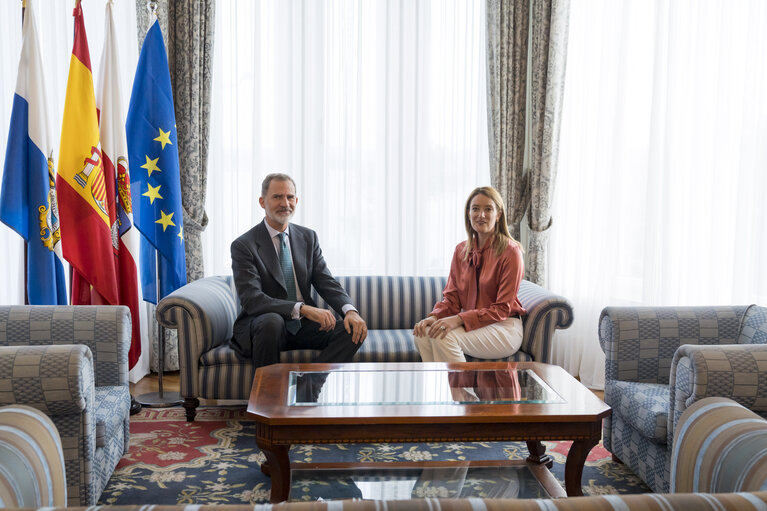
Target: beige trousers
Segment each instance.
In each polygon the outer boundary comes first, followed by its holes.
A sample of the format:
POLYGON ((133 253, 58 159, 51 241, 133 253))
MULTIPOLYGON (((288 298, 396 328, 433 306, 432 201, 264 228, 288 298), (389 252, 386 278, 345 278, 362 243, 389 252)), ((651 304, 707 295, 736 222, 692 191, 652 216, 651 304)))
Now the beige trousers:
POLYGON ((515 317, 467 332, 462 326, 451 331, 442 339, 427 337, 415 337, 415 343, 424 362, 466 362, 465 354, 482 359, 498 359, 507 357, 517 352, 521 345, 523 334, 522 319, 515 317))

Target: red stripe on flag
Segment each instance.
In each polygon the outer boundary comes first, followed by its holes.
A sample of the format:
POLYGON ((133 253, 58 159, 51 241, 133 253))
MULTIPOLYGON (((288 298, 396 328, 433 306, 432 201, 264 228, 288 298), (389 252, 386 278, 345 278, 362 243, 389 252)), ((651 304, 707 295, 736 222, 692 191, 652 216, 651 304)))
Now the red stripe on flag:
POLYGON ((119 245, 118 270, 119 288, 119 298, 120 304, 128 306, 131 311, 132 331, 132 338, 129 353, 129 368, 132 369, 138 361, 141 354, 141 338, 138 294, 137 275, 136 264, 130 252, 120 238, 119 245))
MULTIPOLYGON (((119 304, 129 307, 131 314, 132 328, 129 355, 129 368, 133 368, 140 357, 141 351, 141 338, 136 264, 129 250, 125 245, 121 237, 119 238, 117 252, 117 273, 119 300, 119 304)), ((110 157, 106 152, 102 152, 102 162, 107 191, 110 217, 116 218, 117 183, 115 173, 115 167, 110 157)))
POLYGON ((74 10, 73 15, 75 19, 75 38, 73 48, 73 54, 88 70, 92 72, 91 64, 89 55, 87 38, 85 28, 82 7, 79 1, 74 10))

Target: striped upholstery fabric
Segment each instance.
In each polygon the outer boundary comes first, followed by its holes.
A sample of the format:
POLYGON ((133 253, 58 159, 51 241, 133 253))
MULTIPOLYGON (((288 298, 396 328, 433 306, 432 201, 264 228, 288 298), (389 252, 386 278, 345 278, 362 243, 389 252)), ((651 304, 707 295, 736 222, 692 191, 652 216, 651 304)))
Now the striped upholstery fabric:
POLYGON ((66 485, 63 454, 61 440, 55 425, 46 415, 34 408, 22 405, 0 407, 0 507, 66 506, 66 485))
MULTIPOLYGON (((214 276, 189 283, 160 301, 157 308, 157 319, 164 327, 178 330, 179 344, 180 390, 184 398, 188 418, 192 421, 199 398, 214 399, 246 399, 249 394, 254 371, 249 361, 240 359, 229 345, 234 322, 241 308, 231 276, 214 276)), ((429 313, 437 301, 441 300, 446 277, 341 276, 337 278, 370 328, 368 338, 354 358, 359 362, 398 362, 421 361, 412 336, 413 325, 429 313)), ((548 362, 552 337, 556 328, 568 328, 573 321, 572 308, 566 299, 524 280, 520 286, 519 298, 529 314, 523 319, 524 333, 521 351, 503 360, 548 362)), ((282 353, 281 362, 311 362, 318 352, 312 350, 296 350, 282 353)), ((312 299, 321 307, 328 306, 312 289, 312 299)))
MULTIPOLYGON (((763 511, 767 506, 767 491, 747 493, 695 494, 674 494, 610 495, 548 500, 540 499, 477 499, 438 499, 430 498, 406 500, 357 500, 294 502, 275 504, 241 505, 160 505, 151 507, 152 511, 555 511, 591 511, 596 510, 615 511, 763 511)), ((99 506, 100 511, 141 511, 147 508, 137 506, 99 506)), ((88 511, 84 508, 50 508, 45 511, 88 511)))
POLYGON ((40 410, 49 416, 58 430, 64 449, 68 506, 95 504, 118 462, 128 447, 130 397, 128 379, 128 352, 131 335, 130 313, 128 307, 93 306, 0 306, 0 405, 25 404, 40 410))
POLYGON ((605 402, 613 408, 612 416, 604 422, 604 446, 625 463, 656 492, 665 492, 669 490, 671 453, 676 424, 684 411, 695 402, 709 396, 729 397, 761 413, 767 413, 767 372, 758 369, 767 367, 767 346, 747 343, 747 339, 759 339, 760 316, 764 308, 751 306, 717 306, 713 307, 608 307, 602 311, 599 324, 600 344, 606 356, 605 375, 605 402))
POLYGON ((671 469, 671 492, 734 492, 767 490, 767 421, 731 399, 714 397, 699 400, 684 411, 675 432, 671 469))

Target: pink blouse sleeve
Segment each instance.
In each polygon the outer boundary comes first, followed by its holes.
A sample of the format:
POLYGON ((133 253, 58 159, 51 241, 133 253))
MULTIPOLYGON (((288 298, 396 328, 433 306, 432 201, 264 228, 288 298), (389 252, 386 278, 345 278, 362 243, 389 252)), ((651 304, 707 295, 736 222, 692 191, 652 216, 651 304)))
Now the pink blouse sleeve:
POLYGON ((461 245, 459 245, 454 252, 449 275, 447 283, 443 291, 443 300, 436 303, 430 315, 433 315, 440 319, 446 317, 460 313, 461 308, 461 304, 456 283, 460 269, 460 258, 459 254, 461 245))

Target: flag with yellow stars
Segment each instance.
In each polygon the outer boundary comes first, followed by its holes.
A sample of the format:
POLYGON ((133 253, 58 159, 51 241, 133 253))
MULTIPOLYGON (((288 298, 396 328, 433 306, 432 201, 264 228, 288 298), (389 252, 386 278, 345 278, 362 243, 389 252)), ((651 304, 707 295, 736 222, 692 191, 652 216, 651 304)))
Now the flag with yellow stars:
POLYGON ((134 213, 134 223, 142 235, 140 255, 140 270, 144 301, 154 303, 186 283, 186 272, 179 162, 174 109, 168 62, 159 23, 156 19, 146 34, 139 58, 132 91, 126 125, 131 187, 134 213), (160 290, 156 288, 159 279, 160 290))

